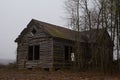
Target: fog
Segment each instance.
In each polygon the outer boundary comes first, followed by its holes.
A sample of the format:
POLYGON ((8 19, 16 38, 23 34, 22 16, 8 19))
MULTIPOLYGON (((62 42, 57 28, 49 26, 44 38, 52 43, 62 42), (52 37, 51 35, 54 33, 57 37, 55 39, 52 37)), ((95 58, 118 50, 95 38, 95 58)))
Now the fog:
POLYGON ((64 18, 63 18, 65 14, 64 5, 64 0, 0 0, 0 38, 0 59, 16 59, 16 51, 17 45, 14 41, 18 36, 20 33, 26 26, 30 21, 32 19, 36 19, 42 21, 43 21, 54 24, 62 26, 66 25, 65 24, 64 18))

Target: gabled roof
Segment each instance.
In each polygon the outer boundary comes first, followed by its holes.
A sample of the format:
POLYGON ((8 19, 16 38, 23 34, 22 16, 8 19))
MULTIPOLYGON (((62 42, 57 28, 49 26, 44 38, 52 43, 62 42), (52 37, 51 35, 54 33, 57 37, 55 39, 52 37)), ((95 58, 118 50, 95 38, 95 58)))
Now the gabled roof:
MULTIPOLYGON (((76 31, 66 28, 55 25, 40 21, 33 19, 32 19, 30 23, 28 24, 28 28, 31 24, 35 24, 39 27, 42 27, 46 33, 50 34, 50 36, 64 39, 69 40, 75 41, 78 34, 76 31)), ((87 42, 85 41, 90 42, 95 42, 97 39, 98 38, 103 34, 105 30, 103 29, 94 29, 92 30, 79 32, 79 38, 80 42, 87 42)), ((19 42, 17 41, 27 32, 27 28, 25 28, 21 33, 17 39, 16 38, 15 42, 19 42)))

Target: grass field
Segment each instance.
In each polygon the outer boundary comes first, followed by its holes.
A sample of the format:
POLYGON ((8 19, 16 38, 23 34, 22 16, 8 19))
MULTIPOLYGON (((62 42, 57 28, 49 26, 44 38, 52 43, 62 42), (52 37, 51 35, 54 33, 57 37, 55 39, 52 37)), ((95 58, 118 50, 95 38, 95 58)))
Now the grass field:
POLYGON ((50 72, 42 70, 21 70, 9 68, 7 69, 0 69, 0 80, 120 80, 120 78, 118 74, 114 75, 108 74, 92 73, 88 72, 72 72, 68 70, 62 70, 54 71, 50 72))

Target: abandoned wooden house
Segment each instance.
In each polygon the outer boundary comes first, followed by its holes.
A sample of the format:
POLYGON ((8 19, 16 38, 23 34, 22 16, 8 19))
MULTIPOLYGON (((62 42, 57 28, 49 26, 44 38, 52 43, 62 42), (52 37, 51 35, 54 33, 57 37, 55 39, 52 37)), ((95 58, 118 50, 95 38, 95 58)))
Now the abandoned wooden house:
MULTIPOLYGON (((75 45, 76 39, 76 31, 75 31, 65 28, 51 24, 47 23, 32 19, 25 29, 24 29, 15 41, 18 45, 17 50, 17 64, 19 68, 36 68, 34 67, 41 68, 69 68, 73 65, 70 64, 74 62, 73 60, 72 62, 71 55, 73 53, 75 53, 75 49, 76 49, 75 45)), ((85 55, 85 57, 83 57, 84 64, 86 65, 91 63, 96 65, 99 66, 101 62, 101 60, 103 60, 105 65, 109 66, 112 61, 113 44, 107 31, 103 29, 98 29, 100 30, 95 29, 93 30, 80 32, 79 35, 80 49, 80 53, 83 55, 85 55), (97 63, 93 60, 96 59, 97 59, 98 62, 97 63), (101 55, 104 51, 104 56, 101 56, 101 55), (92 44, 92 48, 90 47, 92 44), (105 50, 102 50, 103 49, 105 50), (93 56, 94 55, 96 56, 93 56)), ((75 55, 74 57, 76 57, 75 55)))

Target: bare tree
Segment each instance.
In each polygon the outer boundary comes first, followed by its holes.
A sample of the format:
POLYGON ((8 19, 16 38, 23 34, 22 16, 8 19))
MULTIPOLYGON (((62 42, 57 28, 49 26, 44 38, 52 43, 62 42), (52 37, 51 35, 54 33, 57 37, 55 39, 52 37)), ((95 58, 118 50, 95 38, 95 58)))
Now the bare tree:
MULTIPOLYGON (((69 25, 71 26, 70 28, 75 30, 78 31, 76 41, 77 39, 77 43, 78 45, 79 44, 78 46, 77 44, 77 50, 76 49, 77 54, 75 54, 79 57, 77 59, 81 58, 81 60, 76 60, 81 62, 78 62, 81 68, 83 65, 82 53, 81 55, 80 53, 80 49, 79 51, 80 46, 79 39, 79 31, 82 30, 90 30, 95 28, 98 29, 102 29, 100 28, 106 29, 110 34, 110 38, 111 36, 112 41, 115 45, 115 48, 113 48, 117 51, 117 55, 118 59, 119 59, 120 40, 120 4, 119 6, 120 0, 90 0, 95 4, 91 7, 93 8, 89 8, 89 0, 67 0, 66 3, 66 8, 68 12, 69 18, 68 16, 69 25)), ((105 71, 106 70, 108 65, 104 63, 106 62, 103 61, 110 62, 106 60, 109 60, 103 56, 110 56, 106 54, 105 53, 105 49, 103 46, 103 52, 104 53, 100 54, 101 58, 100 60, 101 64, 100 67, 101 67, 101 71, 105 71)), ((97 56, 96 56, 99 51, 100 50, 96 50, 96 54, 93 55, 91 59, 91 63, 93 61, 96 63, 92 65, 94 66, 93 67, 97 66, 95 67, 97 68, 98 63, 97 56)), ((118 66, 120 69, 120 61, 118 60, 119 66, 118 66)), ((108 64, 112 66, 112 61, 111 59, 111 64, 108 64)), ((91 48, 95 46, 93 45, 91 45, 91 48)), ((109 68, 112 69, 112 67, 109 68)), ((99 36, 98 37, 99 39, 99 36)))

